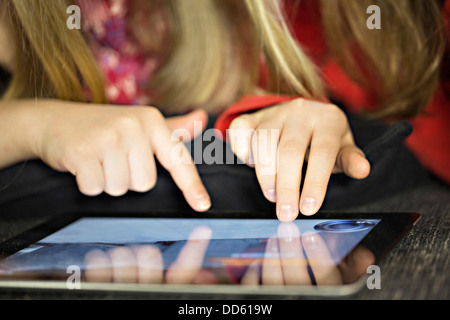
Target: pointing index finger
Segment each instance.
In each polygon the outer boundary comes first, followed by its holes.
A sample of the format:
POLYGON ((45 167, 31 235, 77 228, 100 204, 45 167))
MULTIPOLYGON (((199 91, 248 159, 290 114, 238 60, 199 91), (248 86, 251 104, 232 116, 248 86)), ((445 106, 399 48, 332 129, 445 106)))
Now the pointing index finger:
POLYGON ((174 181, 183 194, 189 205, 195 210, 199 212, 207 211, 211 206, 210 198, 201 180, 196 167, 190 154, 183 142, 172 137, 172 133, 166 123, 152 127, 151 141, 152 147, 155 152, 156 157, 164 168, 170 173, 174 181))

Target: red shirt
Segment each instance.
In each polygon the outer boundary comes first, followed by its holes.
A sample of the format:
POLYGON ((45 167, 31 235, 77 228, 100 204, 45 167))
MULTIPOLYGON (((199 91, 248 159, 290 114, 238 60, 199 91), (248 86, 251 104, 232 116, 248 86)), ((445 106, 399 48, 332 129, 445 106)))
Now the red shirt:
MULTIPOLYGON (((410 119, 415 131, 406 141, 407 145, 427 169, 446 182, 450 184, 450 52, 450 44, 444 59, 441 81, 432 100, 421 115, 414 119, 410 119)), ((352 81, 342 70, 334 59, 329 54, 320 21, 320 11, 317 1, 302 1, 297 15, 292 23, 294 32, 297 39, 307 51, 313 60, 320 66, 324 79, 332 96, 342 102, 351 112, 356 112, 371 108, 376 98, 373 94, 365 90, 352 81)), ((216 126, 224 134, 233 119, 242 113, 281 103, 293 98, 273 95, 271 96, 247 96, 228 108, 218 119, 216 126)), ((447 0, 444 7, 444 14, 447 24, 447 28, 450 32, 450 0, 447 0)))

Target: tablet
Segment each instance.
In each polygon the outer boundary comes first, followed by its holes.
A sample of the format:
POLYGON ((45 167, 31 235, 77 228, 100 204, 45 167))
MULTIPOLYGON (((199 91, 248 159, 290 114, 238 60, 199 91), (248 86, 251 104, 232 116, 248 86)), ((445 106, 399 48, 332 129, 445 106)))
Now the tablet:
POLYGON ((222 213, 207 214, 153 213, 148 215, 118 214, 81 214, 67 215, 53 219, 0 245, 0 288, 27 288, 49 290, 113 291, 141 293, 177 293, 288 296, 294 295, 337 296, 353 294, 368 285, 368 280, 385 255, 402 239, 418 220, 420 215, 416 213, 320 213, 312 217, 302 217, 291 223, 281 223, 276 219, 259 219, 256 214, 222 213))

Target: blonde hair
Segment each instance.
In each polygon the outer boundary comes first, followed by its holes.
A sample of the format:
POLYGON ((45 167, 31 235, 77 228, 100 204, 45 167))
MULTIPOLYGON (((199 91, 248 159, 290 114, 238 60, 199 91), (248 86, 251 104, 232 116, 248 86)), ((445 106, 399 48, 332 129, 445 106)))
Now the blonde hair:
MULTIPOLYGON (((211 111, 224 106, 257 87, 262 56, 269 69, 270 86, 278 91, 310 97, 323 97, 322 82, 309 58, 299 48, 290 34, 278 1, 260 0, 168 0, 159 2, 169 14, 170 48, 166 61, 149 83, 156 95, 154 103, 165 110, 179 111, 187 107, 204 107, 211 111)), ((16 41, 18 65, 11 84, 4 98, 9 99, 27 96, 50 97, 75 101, 85 101, 85 87, 91 95, 91 102, 106 103, 102 76, 81 32, 66 28, 68 1, 58 0, 8 0, 7 2, 16 41)))
POLYGON ((11 30, 16 43, 16 67, 9 87, 3 98, 7 99, 36 97, 49 98, 55 98, 74 101, 85 101, 85 86, 89 89, 93 102, 100 103, 106 103, 103 83, 100 71, 80 32, 72 32, 66 28, 66 22, 67 16, 66 12, 68 3, 64 1, 38 1, 16 0, 14 1, 5 1, 6 13, 9 13, 11 30))
MULTIPOLYGON (((203 107, 212 112, 257 88, 261 72, 261 61, 265 62, 268 72, 268 91, 308 97, 323 98, 325 91, 317 69, 292 36, 279 0, 147 0, 167 12, 170 37, 166 61, 149 82, 149 86, 155 94, 154 104, 165 111, 181 111, 187 107, 203 107)), ((354 80, 375 91, 379 98, 377 116, 409 117, 420 113, 434 93, 439 81, 441 63, 445 48, 445 33, 440 0, 349 0, 341 1, 321 0, 324 26, 330 48, 344 69, 354 80), (366 26, 366 8, 372 4, 379 5, 382 13, 382 30, 369 30, 366 26), (364 67, 356 61, 364 61, 364 67)), ((107 103, 102 75, 82 33, 65 27, 67 16, 66 9, 71 1, 59 0, 5 0, 16 42, 17 54, 17 67, 4 99, 28 97, 51 97, 64 100, 85 101, 87 92, 90 100, 95 103, 107 103)))
POLYGON ((445 23, 443 18, 442 7, 445 1, 439 0, 355 0, 336 1, 321 0, 321 7, 322 17, 326 32, 327 42, 333 54, 348 75, 373 93, 378 97, 377 108, 372 114, 373 116, 398 118, 413 117, 420 114, 433 96, 439 83, 441 66, 446 47, 445 23), (366 25, 367 16, 366 11, 370 5, 376 5, 380 8, 382 24, 381 30, 370 30, 366 25))

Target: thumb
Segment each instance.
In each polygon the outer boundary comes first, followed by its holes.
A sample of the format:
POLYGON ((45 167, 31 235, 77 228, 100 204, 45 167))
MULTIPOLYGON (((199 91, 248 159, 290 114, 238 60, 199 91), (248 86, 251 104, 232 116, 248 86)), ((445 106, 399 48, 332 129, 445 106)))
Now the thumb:
POLYGON ((171 117, 167 119, 167 123, 169 127, 172 131, 180 131, 180 134, 184 139, 191 140, 195 139, 198 136, 206 129, 208 122, 208 115, 206 111, 201 109, 199 109, 182 116, 171 117))
POLYGON ((353 145, 354 146, 348 146, 342 149, 341 150, 337 158, 337 171, 344 172, 348 176, 355 179, 364 179, 370 174, 371 168, 369 161, 365 157, 363 151, 357 147, 353 145))

